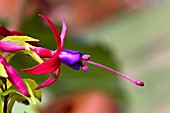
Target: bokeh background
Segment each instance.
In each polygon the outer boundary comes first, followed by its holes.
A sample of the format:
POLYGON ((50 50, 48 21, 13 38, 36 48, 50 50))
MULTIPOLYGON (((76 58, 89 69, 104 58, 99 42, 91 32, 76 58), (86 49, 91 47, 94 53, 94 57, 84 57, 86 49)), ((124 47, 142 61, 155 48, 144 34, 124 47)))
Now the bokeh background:
MULTIPOLYGON (((68 26, 68 30, 64 48, 67 48, 81 51, 84 53, 91 54, 91 60, 103 64, 121 72, 131 77, 145 82, 145 87, 138 87, 127 81, 105 70, 89 65, 89 71, 86 73, 82 71, 76 71, 62 65, 61 74, 59 80, 61 83, 60 85, 56 83, 48 88, 43 89, 43 101, 37 106, 32 105, 28 107, 17 103, 14 108, 14 112, 21 113, 26 110, 29 113, 37 113, 38 109, 47 106, 52 99, 68 95, 87 90, 99 90, 105 92, 116 101, 122 113, 166 113, 170 112, 170 89, 169 91, 170 79, 170 45, 170 0, 91 0, 0 0, 0 24, 4 25, 8 28, 18 30, 32 37, 40 39, 40 44, 44 47, 55 50, 56 46, 53 36, 49 28, 40 17, 37 16, 38 13, 42 13, 51 19, 56 24, 59 29, 61 29, 61 18, 64 17, 68 26)), ((11 63, 18 71, 24 67, 30 67, 37 64, 28 57, 21 55, 17 55, 11 63)), ((20 72, 23 78, 27 78, 31 77, 40 83, 48 77, 48 75, 36 76, 27 74, 20 72)))

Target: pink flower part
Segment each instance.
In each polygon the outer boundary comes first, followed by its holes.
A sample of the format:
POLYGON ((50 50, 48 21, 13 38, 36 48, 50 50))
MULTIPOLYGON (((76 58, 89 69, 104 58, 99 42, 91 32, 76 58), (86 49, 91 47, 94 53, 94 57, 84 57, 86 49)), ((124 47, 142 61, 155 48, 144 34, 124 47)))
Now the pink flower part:
POLYGON ((6 59, 1 56, 0 57, 0 62, 4 67, 6 71, 6 72, 8 75, 8 79, 15 88, 21 93, 26 96, 30 96, 24 83, 24 82, 17 71, 11 66, 7 63, 6 59))
POLYGON ((26 35, 18 31, 12 30, 10 30, 10 36, 24 36, 26 35))
POLYGON ((60 65, 59 66, 59 61, 57 60, 60 60, 56 57, 50 59, 46 61, 45 61, 42 63, 38 65, 31 68, 24 69, 20 69, 24 72, 26 72, 30 74, 47 74, 55 71, 60 65))
POLYGON ((1 40, 0 41, 0 50, 4 51, 5 52, 16 52, 14 51, 24 50, 25 48, 19 45, 9 42, 1 40))
POLYGON ((39 90, 38 89, 46 87, 52 84, 56 81, 51 75, 48 79, 37 87, 36 86, 35 90, 39 90))
POLYGON ((105 66, 91 61, 84 61, 88 63, 102 68, 112 72, 118 75, 123 78, 124 78, 130 81, 130 82, 134 82, 133 83, 139 86, 144 86, 144 82, 138 81, 124 75, 119 72, 105 66))
POLYGON ((88 55, 83 55, 82 58, 82 60, 89 60, 90 59, 90 55, 86 54, 88 55))
POLYGON ((8 31, 4 26, 0 25, 0 36, 1 36, 5 37, 10 35, 9 29, 8 31))
MULTIPOLYGON (((58 78, 60 74, 60 68, 59 68, 55 71, 55 75, 57 79, 58 78)), ((61 66, 61 63, 60 64, 61 66)))
POLYGON ((88 71, 88 66, 87 66, 84 64, 82 64, 82 70, 86 72, 88 71))
MULTIPOLYGON (((50 27, 53 33, 56 40, 56 42, 58 45, 58 49, 54 51, 51 51, 47 49, 39 48, 31 48, 31 50, 36 52, 40 57, 45 57, 52 58, 40 64, 31 68, 23 69, 22 70, 22 71, 32 74, 47 74, 53 72, 55 72, 56 76, 57 79, 58 77, 60 72, 60 68, 61 62, 59 58, 60 51, 61 51, 64 44, 64 40, 66 35, 66 29, 67 29, 66 25, 64 21, 64 19, 62 19, 62 27, 63 25, 61 36, 61 38, 58 31, 54 24, 46 17, 41 14, 38 15, 43 18, 47 23, 50 27)), ((44 87, 49 85, 45 83, 48 83, 49 81, 48 79, 47 81, 38 87, 38 89, 44 87)), ((50 76, 50 81, 53 81, 54 81, 50 76)), ((50 83, 54 83, 52 82, 50 82, 50 83)))
POLYGON ((52 58, 54 54, 54 52, 48 49, 40 47, 34 47, 36 48, 31 48, 32 51, 36 52, 36 54, 37 54, 42 58, 52 58))
POLYGON ((64 41, 66 36, 67 27, 65 23, 64 18, 62 18, 62 31, 60 36, 61 38, 61 47, 62 49, 64 45, 64 41))
POLYGON ((55 26, 48 18, 41 14, 37 14, 44 19, 50 27, 55 37, 56 41, 56 42, 58 45, 58 49, 59 49, 61 45, 61 41, 59 33, 56 27, 55 26))

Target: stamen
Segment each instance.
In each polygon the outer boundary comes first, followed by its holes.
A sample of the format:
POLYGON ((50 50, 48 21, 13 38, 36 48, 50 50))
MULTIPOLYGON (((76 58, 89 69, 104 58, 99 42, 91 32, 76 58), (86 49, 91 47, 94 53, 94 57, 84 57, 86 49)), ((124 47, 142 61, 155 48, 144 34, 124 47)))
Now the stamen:
POLYGON ((87 72, 88 70, 88 66, 87 66, 83 64, 82 63, 82 67, 81 65, 83 71, 87 72))
POLYGON ((120 76, 121 77, 122 77, 130 81, 139 86, 144 86, 144 82, 138 81, 128 77, 124 75, 119 72, 112 69, 103 65, 93 62, 88 60, 89 61, 84 61, 82 62, 87 62, 88 63, 102 68, 112 72, 120 76))
POLYGON ((89 60, 90 56, 91 55, 83 55, 82 58, 82 60, 89 60))

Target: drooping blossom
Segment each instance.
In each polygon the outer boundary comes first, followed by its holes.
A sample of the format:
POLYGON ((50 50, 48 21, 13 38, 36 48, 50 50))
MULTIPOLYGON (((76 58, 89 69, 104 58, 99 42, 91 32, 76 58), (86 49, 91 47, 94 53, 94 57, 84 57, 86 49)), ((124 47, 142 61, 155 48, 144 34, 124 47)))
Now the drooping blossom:
POLYGON ((144 86, 144 84, 143 82, 132 79, 114 70, 103 65, 93 62, 89 60, 90 56, 91 55, 83 55, 81 52, 67 49, 63 49, 64 41, 66 34, 66 30, 67 28, 63 18, 62 21, 62 31, 60 36, 59 33, 57 29, 53 23, 46 17, 41 14, 39 14, 47 23, 50 27, 53 33, 56 40, 57 45, 57 49, 54 51, 45 48, 39 47, 31 48, 31 50, 36 52, 40 57, 50 58, 51 59, 47 60, 40 64, 30 68, 24 69, 21 70, 30 74, 35 74, 39 75, 40 74, 44 74, 55 73, 55 77, 51 76, 44 82, 37 87, 36 89, 39 89, 50 85, 56 81, 60 73, 60 68, 61 64, 63 64, 72 68, 76 70, 78 70, 81 68, 84 72, 88 71, 88 66, 85 65, 84 62, 103 68, 112 72, 134 83, 139 86, 144 86))

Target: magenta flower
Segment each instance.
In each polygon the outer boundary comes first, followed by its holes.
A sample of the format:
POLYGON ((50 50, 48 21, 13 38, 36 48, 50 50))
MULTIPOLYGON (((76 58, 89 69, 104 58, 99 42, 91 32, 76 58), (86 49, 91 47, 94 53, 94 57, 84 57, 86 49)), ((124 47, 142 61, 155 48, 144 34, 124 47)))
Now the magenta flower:
POLYGON ((4 67, 8 76, 8 79, 17 90, 21 93, 26 96, 30 96, 24 83, 24 82, 18 73, 13 67, 9 65, 4 57, 0 56, 0 62, 4 67))
POLYGON ((91 55, 83 55, 81 52, 72 50, 64 49, 63 50, 64 41, 66 34, 66 30, 67 28, 65 23, 63 19, 62 20, 62 32, 60 36, 59 33, 57 29, 53 23, 46 17, 40 14, 39 14, 47 23, 50 27, 53 33, 57 43, 58 47, 55 51, 52 51, 41 47, 31 48, 32 51, 34 51, 41 57, 52 58, 48 60, 47 60, 40 64, 31 68, 23 69, 21 70, 30 74, 46 74, 54 72, 55 73, 55 77, 50 76, 46 81, 39 85, 36 89, 39 89, 50 85, 55 82, 58 77, 60 73, 60 67, 61 63, 72 68, 76 70, 79 70, 81 67, 84 72, 88 71, 88 67, 84 64, 82 63, 84 62, 103 68, 112 72, 134 83, 139 86, 144 86, 144 83, 140 81, 135 80, 128 77, 112 69, 97 63, 93 62, 89 60, 90 56, 91 55))

